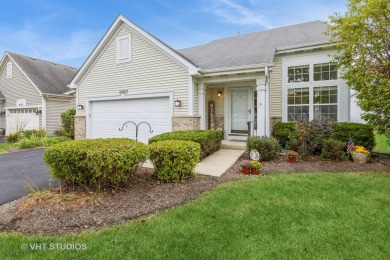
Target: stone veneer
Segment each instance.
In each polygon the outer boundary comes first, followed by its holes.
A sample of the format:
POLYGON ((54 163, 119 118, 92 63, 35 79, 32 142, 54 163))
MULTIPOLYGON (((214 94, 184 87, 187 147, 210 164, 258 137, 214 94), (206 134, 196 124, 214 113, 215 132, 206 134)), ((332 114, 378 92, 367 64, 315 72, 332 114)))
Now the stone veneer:
POLYGON ((199 130, 200 128, 200 117, 198 116, 174 116, 172 119, 172 131, 189 130, 199 130))
POLYGON ((84 116, 75 116, 74 121, 75 119, 75 127, 74 132, 75 130, 75 137, 74 135, 75 140, 84 139, 86 138, 86 117, 84 116))

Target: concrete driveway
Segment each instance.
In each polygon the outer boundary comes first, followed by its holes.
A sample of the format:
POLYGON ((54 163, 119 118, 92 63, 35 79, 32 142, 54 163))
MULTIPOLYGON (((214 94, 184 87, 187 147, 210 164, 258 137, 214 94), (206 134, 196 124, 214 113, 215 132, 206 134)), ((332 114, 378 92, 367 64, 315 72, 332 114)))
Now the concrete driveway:
MULTIPOLYGON (((49 179, 52 179, 47 167, 43 160, 43 153, 44 149, 35 149, 26 151, 11 153, 0 155, 0 205, 17 199, 24 195, 28 194, 30 192, 25 188, 29 186, 35 189, 39 188, 40 189, 49 187, 49 179)), ((52 186, 57 185, 57 181, 51 185, 52 186)))

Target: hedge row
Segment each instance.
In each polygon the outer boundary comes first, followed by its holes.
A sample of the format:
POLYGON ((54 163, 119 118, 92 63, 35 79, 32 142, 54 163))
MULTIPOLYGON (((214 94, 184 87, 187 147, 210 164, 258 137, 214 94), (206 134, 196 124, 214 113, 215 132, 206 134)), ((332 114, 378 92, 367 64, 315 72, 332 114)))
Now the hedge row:
POLYGON ((96 189, 116 188, 129 183, 133 175, 142 163, 146 161, 148 156, 148 149, 146 145, 130 139, 120 138, 115 138, 111 139, 101 139, 68 141, 54 145, 46 149, 44 153, 44 160, 48 165, 53 176, 61 181, 66 186, 85 186, 89 188, 96 189))
POLYGON ((179 131, 164 133, 153 137, 149 139, 149 144, 151 144, 159 141, 168 140, 176 140, 191 141, 199 144, 201 149, 200 160, 206 157, 212 153, 220 149, 222 140, 223 139, 223 135, 221 130, 198 130, 196 131, 179 131))
POLYGON ((305 139, 305 141, 309 147, 312 146, 313 152, 316 148, 318 153, 322 148, 322 143, 326 140, 330 138, 337 140, 345 144, 349 141, 350 136, 355 145, 361 145, 371 151, 375 145, 375 138, 373 128, 366 124, 342 122, 338 123, 325 120, 314 120, 307 123, 308 128, 305 132, 305 136, 297 132, 297 124, 291 122, 285 123, 280 122, 275 124, 272 134, 284 148, 291 138, 305 139))

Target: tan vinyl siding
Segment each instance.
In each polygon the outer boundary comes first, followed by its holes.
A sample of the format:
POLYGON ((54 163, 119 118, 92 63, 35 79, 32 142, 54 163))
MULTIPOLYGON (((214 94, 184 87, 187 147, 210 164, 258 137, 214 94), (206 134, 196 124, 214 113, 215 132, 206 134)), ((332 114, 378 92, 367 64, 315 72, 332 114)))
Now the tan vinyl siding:
POLYGON ((7 74, 6 65, 1 72, 0 77, 0 90, 6 98, 4 105, 4 107, 16 107, 16 100, 21 99, 26 99, 27 103, 26 105, 29 106, 42 105, 42 102, 40 94, 36 88, 32 84, 28 79, 16 65, 13 61, 13 73, 12 78, 7 78, 7 74))
POLYGON ((60 129, 61 127, 61 113, 62 113, 69 108, 74 108, 75 106, 75 100, 73 99, 69 100, 59 99, 47 99, 46 102, 46 131, 48 135, 54 135, 54 132, 60 129))
MULTIPOLYGON (((86 105, 86 99, 94 97, 115 96, 119 95, 118 91, 122 89, 129 91, 129 95, 146 93, 167 92, 173 92, 173 100, 178 99, 182 101, 182 107, 174 107, 174 114, 179 115, 188 114, 188 70, 183 67, 163 53, 153 45, 147 41, 126 25, 122 25, 117 34, 111 41, 87 74, 79 84, 79 104, 86 105), (125 35, 131 33, 131 62, 117 64, 116 57, 116 37, 125 35)), ((82 116, 85 111, 80 111, 82 116)))
POLYGON ((194 84, 194 115, 198 115, 199 113, 199 108, 198 104, 199 106, 198 91, 198 84, 194 84))
POLYGON ((273 117, 278 116, 276 117, 281 117, 282 115, 282 59, 280 56, 276 56, 274 60, 274 66, 270 76, 270 116, 273 117))

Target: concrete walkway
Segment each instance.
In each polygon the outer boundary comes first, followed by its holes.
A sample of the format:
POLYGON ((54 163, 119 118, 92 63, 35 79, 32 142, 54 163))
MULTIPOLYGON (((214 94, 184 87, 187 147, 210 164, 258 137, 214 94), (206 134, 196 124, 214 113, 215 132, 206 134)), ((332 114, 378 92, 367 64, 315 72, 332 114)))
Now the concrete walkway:
POLYGON ((245 152, 244 150, 230 149, 221 149, 209 156, 205 158, 205 159, 198 163, 195 170, 198 174, 213 176, 218 177, 222 176, 245 152))

